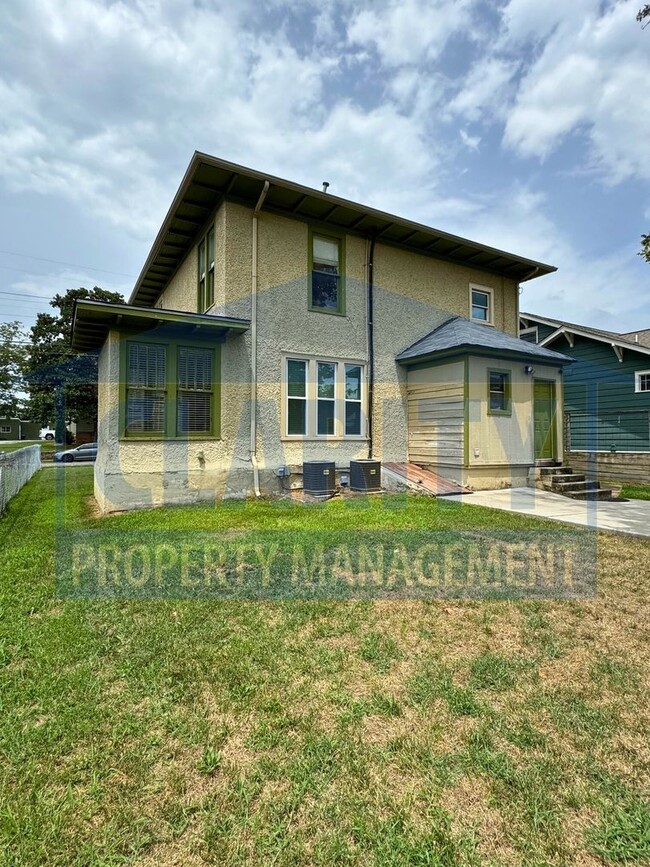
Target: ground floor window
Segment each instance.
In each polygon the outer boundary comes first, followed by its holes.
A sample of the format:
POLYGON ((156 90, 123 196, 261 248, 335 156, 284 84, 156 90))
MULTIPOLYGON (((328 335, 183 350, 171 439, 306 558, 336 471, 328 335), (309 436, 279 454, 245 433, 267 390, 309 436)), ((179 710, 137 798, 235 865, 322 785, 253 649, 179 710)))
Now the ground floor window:
POLYGON ((192 345, 179 342, 161 343, 144 340, 127 340, 124 351, 124 429, 125 436, 159 438, 181 438, 200 435, 209 437, 218 435, 218 350, 215 346, 192 345))
POLYGON ((488 414, 499 415, 510 415, 511 411, 511 375, 509 371, 492 370, 488 372, 488 414))
POLYGON ((4 426, 4 425, 0 427, 0 433, 11 433, 12 428, 10 427, 12 426, 4 426))
POLYGON ((645 371, 639 371, 635 372, 635 390, 637 393, 644 392, 650 392, 650 370, 645 371))
POLYGON ((365 381, 365 367, 362 363, 316 358, 288 358, 284 362, 284 376, 285 434, 289 437, 325 437, 333 438, 360 437, 364 435, 365 381))

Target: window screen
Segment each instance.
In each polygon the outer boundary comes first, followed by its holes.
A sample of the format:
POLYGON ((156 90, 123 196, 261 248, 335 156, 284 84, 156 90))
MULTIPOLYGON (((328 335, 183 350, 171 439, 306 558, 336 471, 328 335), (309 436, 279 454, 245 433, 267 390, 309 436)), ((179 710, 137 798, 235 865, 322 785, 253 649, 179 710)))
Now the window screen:
POLYGON ((338 311, 341 305, 340 280, 340 243, 337 239, 314 235, 312 241, 312 259, 313 263, 312 272, 311 303, 312 307, 338 311))
POLYGON ((129 343, 127 349, 127 367, 126 428, 127 432, 142 432, 163 433, 165 429, 165 399, 167 383, 166 356, 166 348, 160 345, 144 343, 129 343))
POLYGON ((177 433, 208 433, 212 432, 213 378, 213 351, 205 348, 191 347, 178 347, 177 386, 177 433))

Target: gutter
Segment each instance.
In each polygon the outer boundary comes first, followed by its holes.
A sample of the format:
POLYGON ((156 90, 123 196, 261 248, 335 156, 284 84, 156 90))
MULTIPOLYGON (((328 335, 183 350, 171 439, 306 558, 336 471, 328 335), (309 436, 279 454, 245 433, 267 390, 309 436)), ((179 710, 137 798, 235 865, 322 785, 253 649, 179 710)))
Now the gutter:
POLYGON ((257 498, 261 497, 259 485, 259 469, 257 459, 256 414, 257 398, 257 300, 258 278, 258 215, 261 209, 269 189, 270 182, 265 179, 263 189, 255 207, 252 220, 252 258, 251 281, 251 394, 250 417, 250 458, 253 470, 254 491, 257 498))

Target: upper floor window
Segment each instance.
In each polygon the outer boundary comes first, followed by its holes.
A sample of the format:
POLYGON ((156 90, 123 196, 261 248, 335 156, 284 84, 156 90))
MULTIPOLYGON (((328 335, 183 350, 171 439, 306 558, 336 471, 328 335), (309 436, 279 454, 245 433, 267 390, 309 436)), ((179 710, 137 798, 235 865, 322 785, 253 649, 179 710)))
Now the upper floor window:
POLYGON ((215 268, 214 253, 214 226, 212 226, 198 245, 198 312, 204 312, 214 305, 214 272, 215 268))
POLYGON ((343 256, 343 239, 310 232, 311 255, 310 296, 309 303, 310 309, 325 312, 344 314, 344 294, 342 266, 343 256))
POLYGON ((471 319, 488 324, 493 324, 493 293, 491 289, 485 287, 470 285, 470 301, 471 319))
POLYGON ((637 371, 635 374, 635 392, 639 393, 642 392, 650 392, 650 371, 637 371))

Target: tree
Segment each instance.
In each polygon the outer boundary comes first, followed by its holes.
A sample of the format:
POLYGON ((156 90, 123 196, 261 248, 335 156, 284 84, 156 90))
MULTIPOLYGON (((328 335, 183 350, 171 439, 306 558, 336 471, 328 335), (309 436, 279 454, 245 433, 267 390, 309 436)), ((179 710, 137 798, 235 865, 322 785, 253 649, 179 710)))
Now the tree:
POLYGON ((26 359, 26 352, 25 345, 27 337, 19 321, 0 324, 0 416, 17 416, 22 403, 21 396, 23 381, 23 375, 26 359))
POLYGON ((642 256, 650 264, 650 234, 646 234, 641 236, 641 250, 638 255, 642 256))
MULTIPOLYGON (((650 18, 650 5, 646 4, 645 6, 640 9, 636 17, 636 20, 641 23, 647 18, 650 18)), ((643 29, 650 24, 650 20, 643 24, 643 29)))
POLYGON ((74 306, 76 300, 81 299, 125 303, 121 294, 94 287, 91 291, 84 288, 72 289, 63 295, 56 294, 49 304, 58 311, 58 315, 39 313, 35 324, 31 329, 29 359, 27 366, 27 377, 30 395, 30 412, 33 419, 44 424, 51 424, 54 419, 57 442, 64 442, 66 424, 80 419, 97 418, 97 353, 77 354, 70 347, 74 306))

